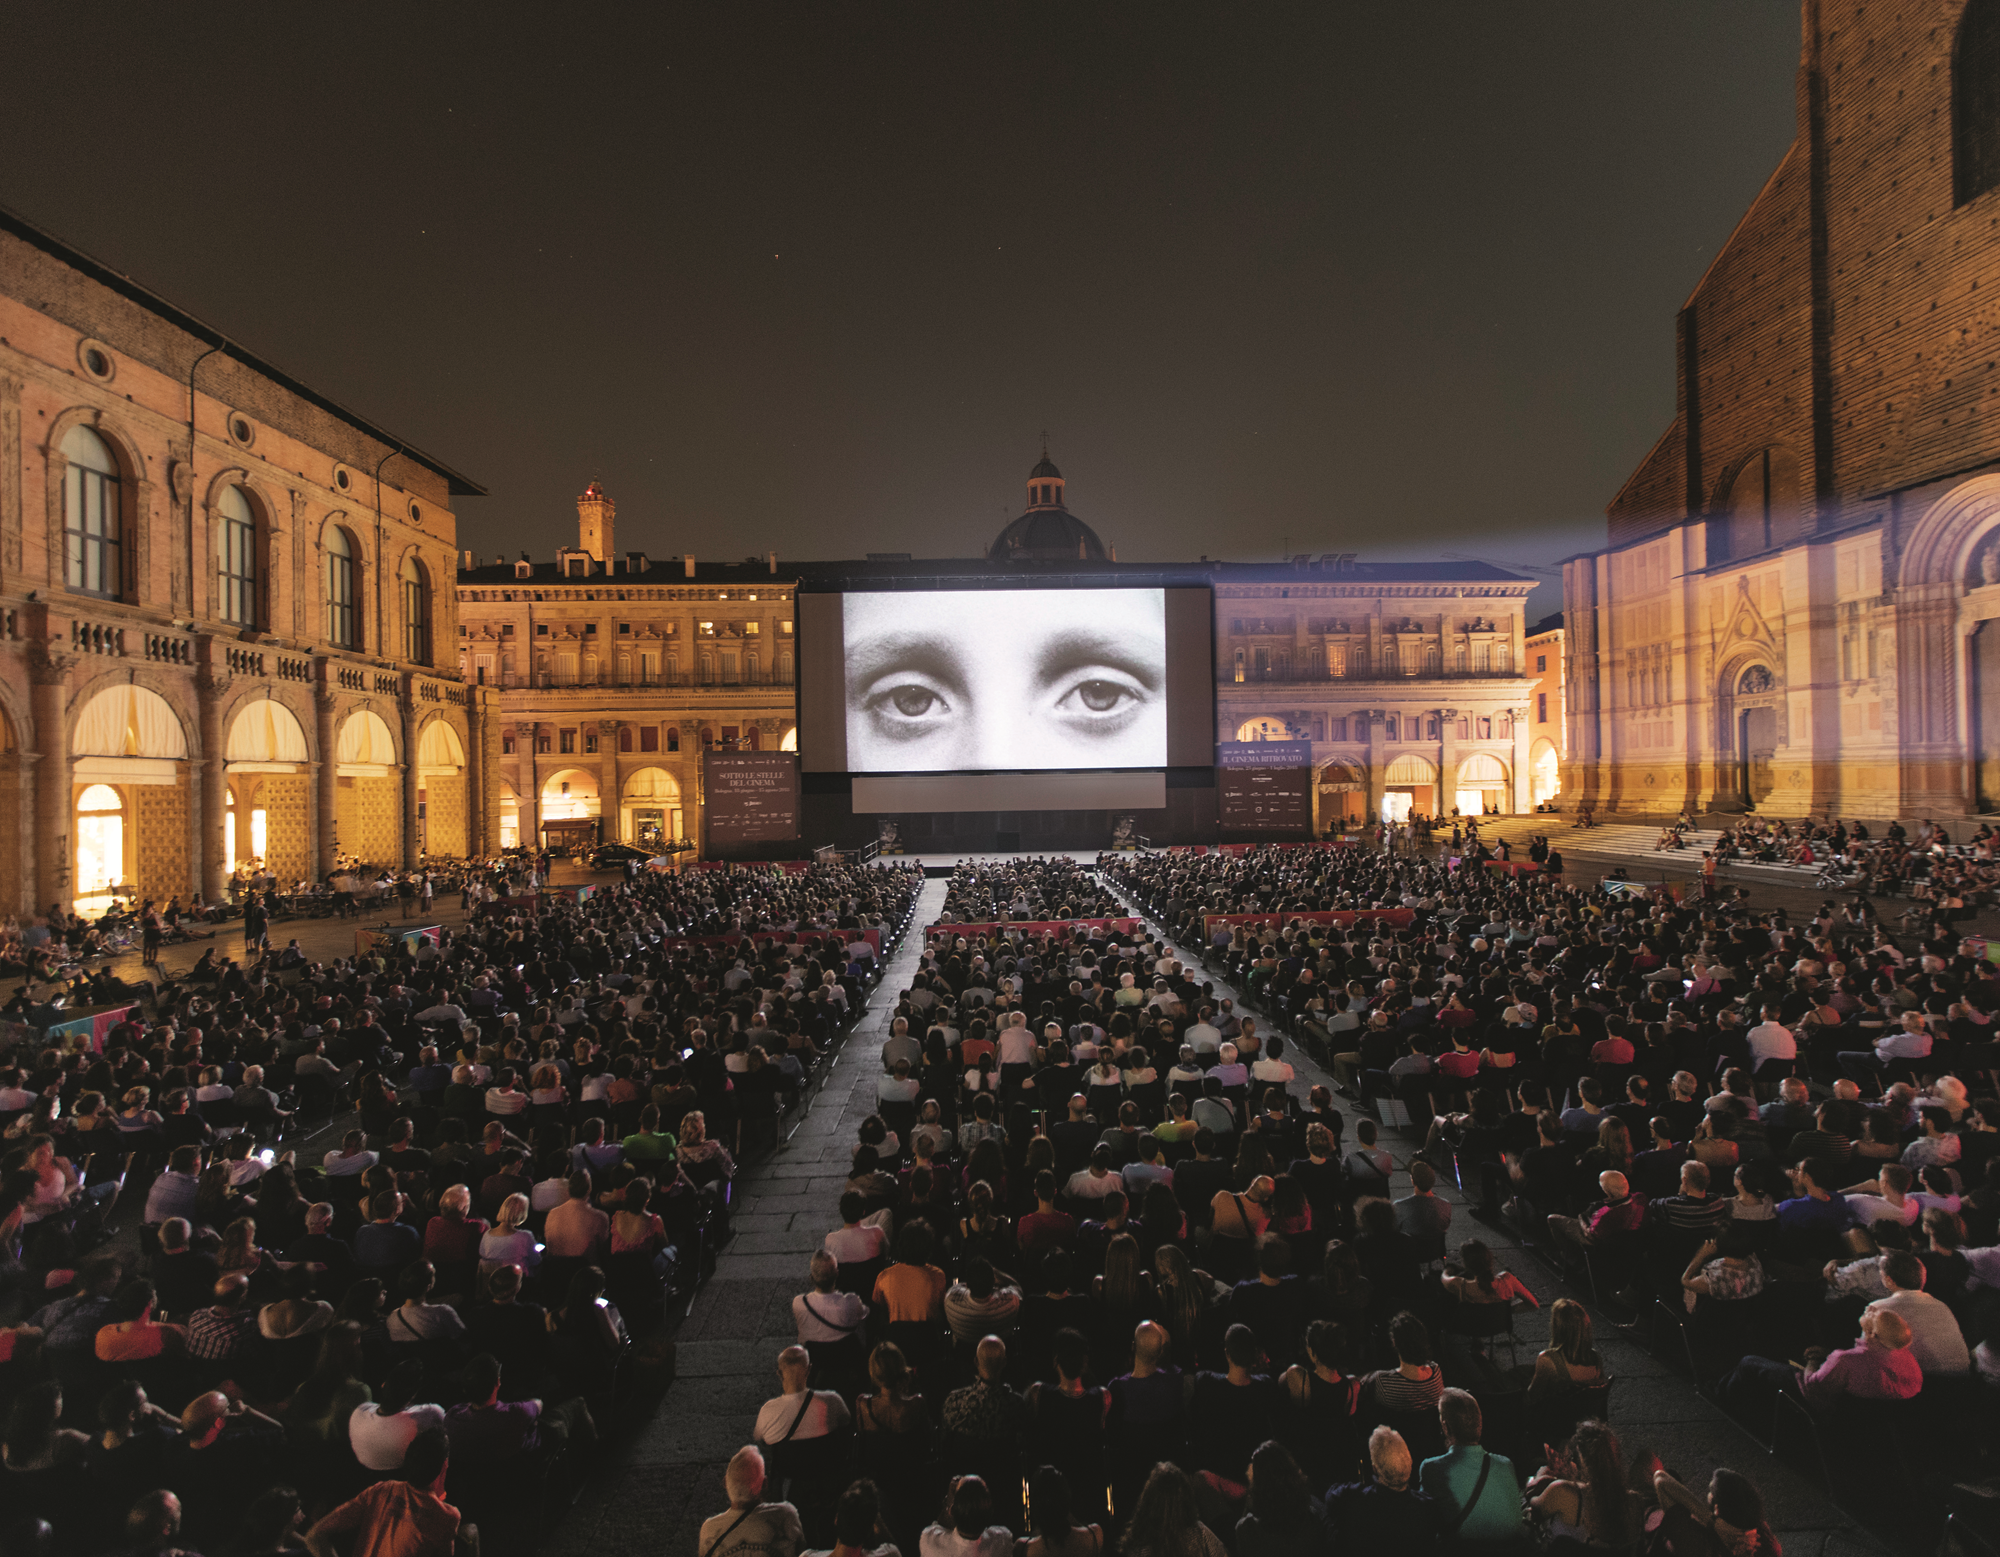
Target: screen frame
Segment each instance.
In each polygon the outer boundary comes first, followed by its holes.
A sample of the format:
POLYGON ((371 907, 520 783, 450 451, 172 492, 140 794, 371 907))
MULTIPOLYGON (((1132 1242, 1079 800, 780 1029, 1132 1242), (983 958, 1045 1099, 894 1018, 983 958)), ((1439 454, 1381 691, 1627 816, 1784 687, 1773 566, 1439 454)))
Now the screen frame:
POLYGON ((1029 577, 995 580, 939 577, 935 578, 802 583, 795 592, 795 658, 794 715, 802 780, 808 775, 860 777, 973 776, 994 773, 1140 773, 1213 766, 1220 723, 1214 587, 1210 582, 1152 575, 1116 579, 1029 577), (841 766, 819 765, 808 758, 809 743, 816 751, 828 739, 809 740, 808 711, 818 693, 808 687, 821 660, 834 667, 833 707, 845 707, 843 596, 854 594, 905 594, 1111 591, 1129 589, 1159 591, 1164 597, 1168 654, 1166 689, 1168 721, 1165 761, 1159 764, 1025 769, 854 769, 848 765, 844 719, 837 737, 841 766), (1201 655, 1173 655, 1176 629, 1176 596, 1201 598, 1201 655), (833 600, 831 653, 818 643, 819 633, 808 630, 806 600, 829 597, 833 600), (1175 719, 1174 709, 1196 693, 1204 700, 1199 741, 1175 719))

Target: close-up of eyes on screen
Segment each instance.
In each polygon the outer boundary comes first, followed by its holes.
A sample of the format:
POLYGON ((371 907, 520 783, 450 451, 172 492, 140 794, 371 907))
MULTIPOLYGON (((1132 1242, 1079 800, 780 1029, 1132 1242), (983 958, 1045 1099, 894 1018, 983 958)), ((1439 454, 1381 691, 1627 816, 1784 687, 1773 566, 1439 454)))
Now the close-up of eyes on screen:
POLYGON ((805 633, 807 649, 839 642, 837 670, 828 653, 813 654, 807 670, 805 732, 809 745, 844 748, 839 766, 852 773, 897 773, 1160 768, 1169 763, 1170 659, 1187 650, 1206 658, 1206 643, 1175 646, 1165 588, 859 592, 814 600, 821 610, 839 612, 837 640, 828 621, 805 633))

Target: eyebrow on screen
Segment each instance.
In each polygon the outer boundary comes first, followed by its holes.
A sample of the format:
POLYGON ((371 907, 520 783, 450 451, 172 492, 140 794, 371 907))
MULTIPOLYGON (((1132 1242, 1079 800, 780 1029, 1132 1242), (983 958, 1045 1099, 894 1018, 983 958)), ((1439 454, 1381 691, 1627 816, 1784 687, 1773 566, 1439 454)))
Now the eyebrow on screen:
POLYGON ((1121 640, 1090 628, 1077 628, 1054 635, 1039 644, 1037 668, 1046 677, 1088 664, 1102 664, 1125 671, 1152 691, 1163 682, 1165 664, 1149 657, 1135 656, 1121 640))
POLYGON ((846 647, 847 679, 850 686, 890 669, 916 670, 955 683, 962 679, 962 664, 951 641, 928 634, 906 631, 891 631, 866 637, 846 647))

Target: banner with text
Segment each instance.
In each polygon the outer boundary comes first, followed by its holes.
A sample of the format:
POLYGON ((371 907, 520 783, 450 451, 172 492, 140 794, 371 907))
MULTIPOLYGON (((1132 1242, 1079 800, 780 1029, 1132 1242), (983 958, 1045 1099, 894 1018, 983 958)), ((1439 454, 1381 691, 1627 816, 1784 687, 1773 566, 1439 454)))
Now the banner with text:
POLYGON ((703 752, 706 837, 710 850, 754 842, 794 840, 798 835, 799 803, 798 764, 796 754, 784 752, 703 752))
POLYGON ((1223 831, 1292 832, 1310 836, 1312 824, 1311 798, 1312 744, 1302 741, 1221 743, 1218 747, 1218 824, 1223 831))

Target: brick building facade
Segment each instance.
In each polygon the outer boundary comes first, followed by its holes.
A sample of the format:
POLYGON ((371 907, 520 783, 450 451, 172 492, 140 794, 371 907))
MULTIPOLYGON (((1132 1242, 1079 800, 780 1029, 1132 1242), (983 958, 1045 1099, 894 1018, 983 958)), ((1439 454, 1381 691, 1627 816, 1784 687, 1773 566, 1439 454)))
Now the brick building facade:
POLYGON ((20 219, 0 212, 0 896, 8 913, 67 903, 99 908, 121 887, 158 899, 220 894, 233 867, 259 860, 288 880, 322 874, 341 852, 381 865, 479 850, 477 734, 485 705, 432 650, 455 637, 453 500, 479 487, 249 353, 213 328, 20 219))
POLYGON ((1644 812, 1751 805, 1780 814, 1955 815, 2000 810, 2000 388, 2000 2, 1933 0, 1895 8, 1805 0, 1794 143, 1676 316, 1677 409, 1673 422, 1609 506, 1609 546, 1565 565, 1570 745, 1563 799, 1644 812))

